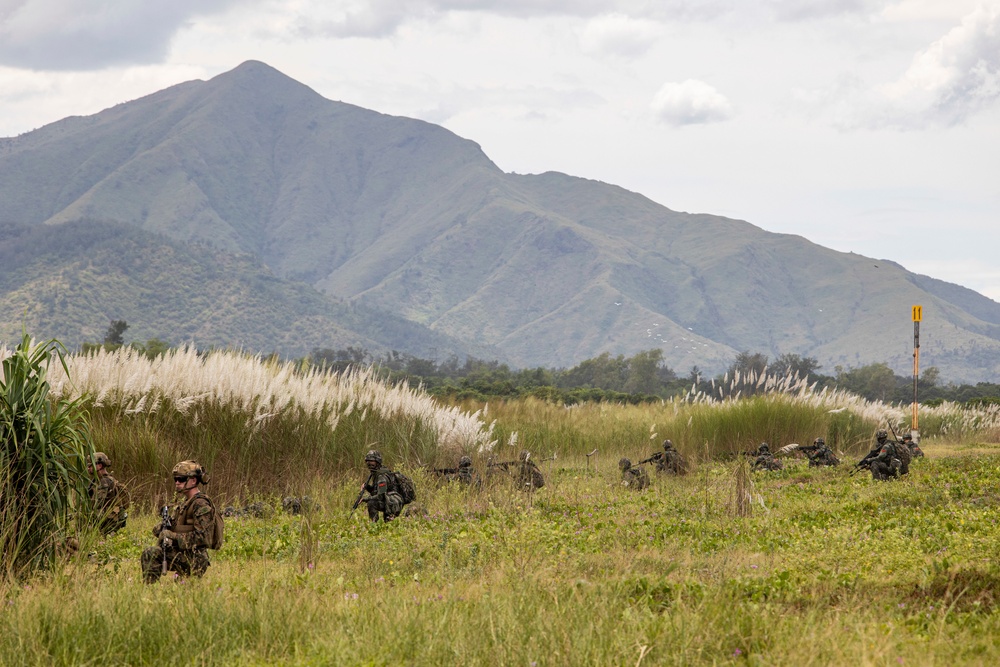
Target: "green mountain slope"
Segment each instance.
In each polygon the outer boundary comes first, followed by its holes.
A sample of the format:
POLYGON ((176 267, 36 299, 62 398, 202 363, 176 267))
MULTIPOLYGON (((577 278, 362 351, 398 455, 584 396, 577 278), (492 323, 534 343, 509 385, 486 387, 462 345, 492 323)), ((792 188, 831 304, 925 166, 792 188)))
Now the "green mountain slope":
MULTIPOLYGON (((210 80, 184 83, 86 118, 69 118, 20 137, 0 140, 0 217, 14 224, 57 229, 80 220, 105 220, 187 244, 202 243, 218 252, 216 263, 257 261, 271 275, 243 292, 241 298, 282 298, 288 321, 307 316, 298 299, 265 292, 261 286, 275 279, 287 290, 315 288, 331 298, 411 321, 449 341, 464 340, 467 349, 489 349, 518 365, 567 366, 605 351, 629 354, 659 346, 668 364, 682 372, 695 365, 717 371, 742 350, 815 356, 826 370, 888 360, 899 373, 911 369, 913 303, 923 305, 922 364, 938 366, 945 380, 993 379, 1000 370, 1000 304, 960 287, 908 272, 895 263, 825 249, 797 236, 770 234, 748 223, 710 215, 675 212, 622 188, 561 174, 517 175, 502 173, 475 144, 429 123, 385 115, 327 99, 262 63, 249 62, 210 80)), ((257 326, 248 318, 225 334, 283 351, 291 337, 267 317, 257 326)), ((78 263, 45 265, 67 285, 87 268, 78 263)), ((340 332, 360 346, 379 337, 361 322, 340 332)), ((187 293, 191 310, 197 313, 205 292, 196 282, 187 293)), ((85 324, 77 317, 60 325, 68 334, 85 324)), ((108 284, 102 299, 114 300, 115 286, 108 284)), ((147 286, 150 308, 156 305, 156 290, 147 286)))
POLYGON ((85 341, 100 342, 111 319, 125 319, 130 325, 126 339, 144 341, 156 337, 175 344, 193 343, 200 347, 226 346, 267 353, 275 351, 302 357, 314 348, 342 349, 357 345, 377 354, 394 350, 432 358, 449 351, 491 358, 499 353, 486 346, 470 346, 399 317, 327 297, 306 284, 277 278, 253 256, 225 253, 206 245, 184 244, 120 223, 80 221, 58 226, 0 226, 0 340, 11 341, 19 338, 22 324, 37 337, 56 337, 72 348, 85 341))

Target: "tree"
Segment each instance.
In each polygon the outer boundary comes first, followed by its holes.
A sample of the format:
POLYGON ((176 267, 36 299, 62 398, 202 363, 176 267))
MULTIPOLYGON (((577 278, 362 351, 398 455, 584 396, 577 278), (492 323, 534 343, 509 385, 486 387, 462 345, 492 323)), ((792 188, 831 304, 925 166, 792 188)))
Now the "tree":
POLYGON ((657 348, 636 354, 628 359, 628 376, 623 387, 626 393, 657 394, 662 388, 661 372, 664 368, 671 380, 676 376, 664 364, 662 350, 657 348))
POLYGON ((854 369, 845 370, 838 366, 837 384, 841 387, 871 400, 887 401, 892 395, 897 385, 897 377, 888 365, 884 363, 876 363, 854 369))
POLYGON ((821 367, 817 359, 810 357, 802 357, 797 354, 786 353, 779 356, 770 366, 770 374, 780 378, 781 377, 797 375, 800 379, 808 379, 811 375, 815 375, 821 367))
POLYGON ((69 375, 62 345, 55 340, 33 347, 27 333, 11 356, 3 360, 3 375, 0 381, 0 523, 0 557, 9 577, 52 565, 71 518, 80 509, 77 504, 87 497, 90 480, 86 465, 94 455, 85 412, 79 399, 75 401, 56 400, 51 397, 47 374, 51 360, 56 357, 69 375))
POLYGON ((105 334, 103 342, 105 346, 119 346, 124 345, 123 334, 130 327, 125 320, 112 320, 105 334))

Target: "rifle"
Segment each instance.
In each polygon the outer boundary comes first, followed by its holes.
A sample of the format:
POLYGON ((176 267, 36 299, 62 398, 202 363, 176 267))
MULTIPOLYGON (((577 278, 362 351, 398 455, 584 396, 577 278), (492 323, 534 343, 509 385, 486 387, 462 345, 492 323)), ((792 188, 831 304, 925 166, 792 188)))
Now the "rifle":
MULTIPOLYGON (((163 537, 161 544, 162 559, 161 564, 161 574, 166 574, 168 570, 167 555, 167 551, 171 545, 171 539, 163 537)), ((160 509, 161 522, 160 531, 162 536, 163 530, 172 530, 172 522, 169 513, 169 509, 166 504, 160 509)))
POLYGON ((868 453, 863 459, 856 463, 853 469, 849 474, 849 476, 853 476, 858 472, 862 470, 869 470, 871 466, 871 462, 877 457, 880 449, 868 453))
POLYGON ((894 441, 898 444, 900 443, 900 440, 893 427, 891 423, 887 419, 887 424, 889 428, 892 433, 894 441))
POLYGON ((658 461, 664 457, 664 452, 657 452, 645 459, 637 462, 636 466, 658 461))
POLYGON ((349 518, 361 503, 363 496, 365 492, 366 488, 371 481, 374 474, 374 471, 369 473, 369 476, 363 484, 349 514, 349 518))
POLYGON ((459 468, 435 468, 430 470, 432 473, 440 475, 451 475, 459 473, 459 468))

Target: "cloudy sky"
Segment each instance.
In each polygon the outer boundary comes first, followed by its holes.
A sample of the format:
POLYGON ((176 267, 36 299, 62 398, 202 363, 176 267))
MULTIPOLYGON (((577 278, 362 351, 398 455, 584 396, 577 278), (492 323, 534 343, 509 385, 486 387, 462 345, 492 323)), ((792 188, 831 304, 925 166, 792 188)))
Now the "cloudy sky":
POLYGON ((1000 0, 405 0, 0 0, 0 136, 14 136, 69 115, 86 115, 186 80, 209 78, 250 59, 264 61, 329 98, 437 123, 475 142, 506 172, 533 173, 554 170, 624 186, 675 210, 710 213, 745 220, 770 231, 797 234, 829 248, 897 261, 911 270, 964 285, 1000 301, 1000 0))

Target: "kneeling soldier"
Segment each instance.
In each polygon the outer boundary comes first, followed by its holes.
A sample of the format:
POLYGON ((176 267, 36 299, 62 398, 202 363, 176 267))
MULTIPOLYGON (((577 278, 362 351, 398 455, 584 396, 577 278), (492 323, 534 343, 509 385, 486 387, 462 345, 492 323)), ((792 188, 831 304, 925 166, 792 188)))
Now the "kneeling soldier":
POLYGON ((221 521, 211 500, 201 492, 198 485, 207 483, 205 471, 197 462, 188 460, 178 463, 172 470, 175 492, 183 498, 167 515, 167 506, 162 511, 163 521, 153 529, 154 536, 158 538, 158 544, 143 551, 141 559, 143 575, 146 583, 153 583, 169 570, 182 575, 203 576, 210 564, 207 549, 221 547, 221 521))
POLYGON ((109 457, 104 452, 95 452, 92 463, 88 463, 88 471, 97 475, 97 479, 90 484, 89 493, 98 528, 102 534, 111 534, 125 527, 127 519, 127 513, 129 504, 128 495, 123 485, 114 478, 110 471, 111 463, 109 457))
POLYGON ((378 450, 370 450, 365 457, 366 466, 371 472, 369 479, 364 488, 370 496, 364 500, 367 504, 369 518, 373 522, 377 522, 381 513, 383 519, 387 522, 397 517, 403 509, 403 498, 396 486, 394 477, 391 470, 383 465, 382 456, 378 450))

